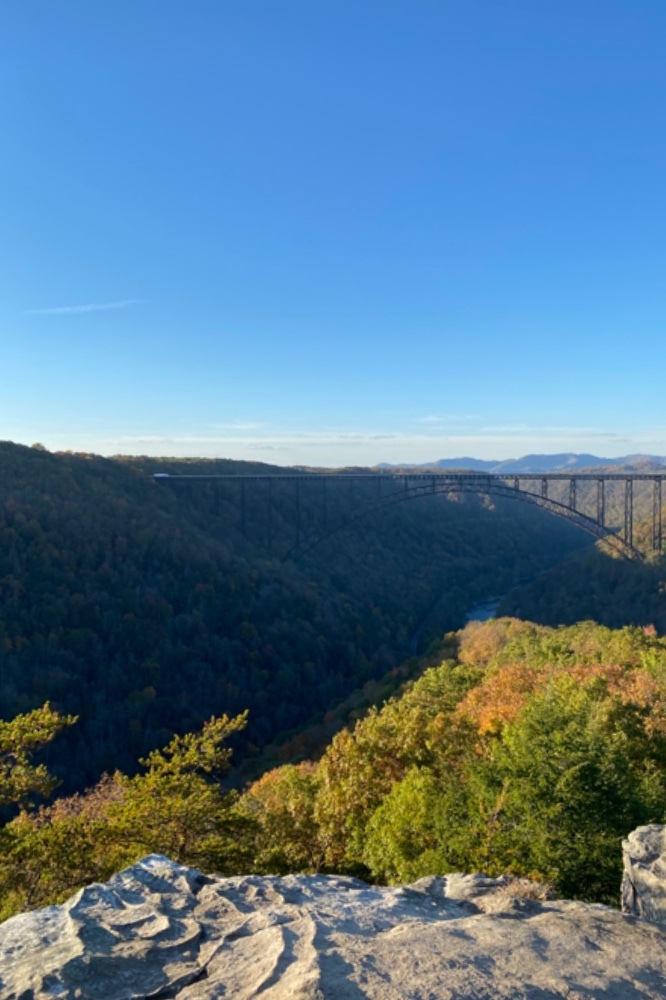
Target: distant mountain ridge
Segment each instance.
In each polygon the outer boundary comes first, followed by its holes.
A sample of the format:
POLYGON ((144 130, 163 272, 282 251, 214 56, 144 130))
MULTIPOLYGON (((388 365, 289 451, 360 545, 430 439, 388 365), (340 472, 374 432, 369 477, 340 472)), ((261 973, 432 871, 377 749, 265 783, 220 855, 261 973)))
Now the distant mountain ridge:
POLYGON ((443 469, 466 471, 478 471, 499 474, 520 474, 556 472, 564 472, 587 469, 594 467, 620 467, 637 471, 647 468, 666 467, 666 457, 640 454, 611 458, 606 458, 584 453, 562 453, 558 454, 530 454, 517 459, 510 459, 498 461, 464 457, 449 459, 442 459, 425 463, 382 463, 375 468, 394 468, 443 469))

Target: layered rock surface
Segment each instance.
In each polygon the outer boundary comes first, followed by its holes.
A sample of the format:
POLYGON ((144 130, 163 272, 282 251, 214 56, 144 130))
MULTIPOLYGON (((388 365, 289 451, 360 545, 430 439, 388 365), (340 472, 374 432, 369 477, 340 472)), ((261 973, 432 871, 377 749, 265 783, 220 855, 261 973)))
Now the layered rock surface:
POLYGON ((106 882, 83 889, 66 904, 16 916, 0 926, 0 997, 4 1000, 127 1000, 139 998, 305 1000, 547 1000, 551 998, 625 1000, 666 997, 666 930, 603 906, 561 901, 539 901, 514 895, 508 883, 478 875, 431 877, 405 887, 371 887, 347 877, 315 876, 213 878, 152 855, 106 882))
POLYGON ((622 911, 666 926, 666 826, 653 824, 636 828, 623 843, 623 854, 622 911))

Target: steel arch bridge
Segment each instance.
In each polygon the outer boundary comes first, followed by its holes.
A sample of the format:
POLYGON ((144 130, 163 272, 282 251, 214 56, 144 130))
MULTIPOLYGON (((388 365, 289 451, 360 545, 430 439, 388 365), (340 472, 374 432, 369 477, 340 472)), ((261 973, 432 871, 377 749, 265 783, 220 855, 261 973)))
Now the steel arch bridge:
POLYGON ((634 544, 634 498, 637 485, 643 489, 643 507, 646 503, 645 490, 650 491, 651 527, 649 550, 660 554, 663 547, 663 487, 666 473, 526 473, 506 475, 472 472, 306 472, 276 474, 176 475, 157 473, 152 476, 154 483, 179 489, 206 484, 232 486, 238 490, 238 527, 247 535, 248 491, 264 487, 265 499, 266 539, 272 549, 275 490, 287 488, 293 492, 294 541, 283 558, 297 559, 334 534, 359 520, 393 505, 424 496, 472 493, 515 500, 541 508, 576 525, 598 539, 604 539, 613 549, 626 558, 644 560, 648 553, 634 544), (361 486, 362 499, 348 505, 347 510, 329 517, 329 497, 332 489, 348 488, 350 498, 355 484, 361 486), (320 516, 314 526, 304 525, 302 498, 304 489, 312 486, 319 489, 320 516), (610 494, 620 515, 615 524, 609 524, 606 512, 610 494))

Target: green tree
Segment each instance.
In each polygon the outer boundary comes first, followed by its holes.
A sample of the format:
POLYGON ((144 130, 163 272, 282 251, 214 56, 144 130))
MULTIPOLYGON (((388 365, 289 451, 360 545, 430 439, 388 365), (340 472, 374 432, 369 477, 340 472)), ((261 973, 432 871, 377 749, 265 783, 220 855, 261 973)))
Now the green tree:
POLYGON ((231 750, 222 743, 245 726, 246 714, 231 719, 226 716, 211 719, 200 732, 174 737, 165 749, 153 752, 142 762, 146 772, 131 778, 118 772, 83 794, 56 801, 53 805, 35 812, 24 811, 0 831, 0 916, 6 917, 21 909, 58 902, 91 881, 106 879, 115 871, 150 853, 162 853, 179 862, 230 875, 250 869, 256 823, 236 808, 237 794, 223 792, 218 781, 228 767, 231 750))
POLYGON ((290 871, 318 872, 323 864, 325 851, 320 829, 313 813, 319 785, 316 766, 309 763, 297 765, 286 765, 268 772, 250 787, 241 800, 240 805, 258 824, 254 864, 257 870, 274 873, 286 873, 290 871))
POLYGON ((364 862, 366 827, 373 814, 411 767, 438 767, 441 761, 448 770, 458 771, 458 761, 470 753, 470 727, 466 720, 454 718, 455 708, 470 686, 479 680, 480 670, 446 661, 438 667, 427 670, 417 681, 409 685, 401 697, 392 698, 380 711, 374 709, 352 730, 337 734, 320 762, 318 773, 319 785, 315 814, 326 849, 326 861, 329 866, 342 867, 364 862))
POLYGON ((42 707, 8 721, 0 721, 0 807, 12 804, 24 805, 33 795, 48 796, 58 783, 49 773, 44 764, 33 765, 31 756, 51 741, 58 732, 74 723, 77 719, 72 716, 62 716, 47 703, 42 707))
POLYGON ((131 778, 118 774, 116 778, 121 790, 120 799, 109 806, 109 840, 113 845, 117 865, 130 862, 147 853, 162 853, 179 862, 234 875, 249 864, 249 830, 254 828, 252 822, 236 809, 237 793, 224 793, 218 781, 227 770, 232 751, 222 744, 233 734, 243 729, 247 721, 247 712, 232 719, 224 715, 206 722, 201 731, 174 737, 165 749, 154 751, 140 761, 146 772, 131 778))
POLYGON ((474 848, 466 789, 453 774, 443 777, 429 768, 412 768, 392 790, 375 812, 368 823, 363 858, 376 879, 391 882, 410 882, 429 874, 442 875, 452 871, 469 870, 474 848))
POLYGON ((562 675, 554 679, 543 692, 531 698, 516 720, 504 729, 501 739, 494 742, 488 760, 479 760, 469 780, 477 797, 479 812, 488 815, 495 809, 495 822, 478 854, 478 862, 495 874, 502 870, 551 879, 562 893, 570 897, 616 902, 621 868, 620 840, 639 824, 663 820, 666 808, 663 778, 666 762, 662 735, 648 736, 643 724, 644 710, 603 696, 603 687, 596 682, 583 687, 570 676, 562 675))

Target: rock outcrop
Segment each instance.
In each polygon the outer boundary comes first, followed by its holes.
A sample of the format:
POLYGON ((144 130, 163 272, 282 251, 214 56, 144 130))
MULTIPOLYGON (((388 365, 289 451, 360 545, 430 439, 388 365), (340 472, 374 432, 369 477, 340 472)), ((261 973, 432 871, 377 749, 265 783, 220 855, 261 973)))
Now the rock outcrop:
POLYGON ((638 916, 666 927, 666 827, 661 825, 650 825, 636 828, 623 843, 623 861, 624 871, 621 891, 623 912, 638 916))
POLYGON ((510 883, 477 875, 430 877, 405 887, 372 887, 349 877, 314 876, 213 878, 158 856, 150 856, 102 884, 86 887, 65 904, 15 916, 0 927, 0 997, 4 1000, 135 1000, 142 998, 189 1000, 252 1000, 408 1000, 549 1000, 553 998, 623 1000, 666 997, 666 930, 603 906, 520 897, 510 883))

